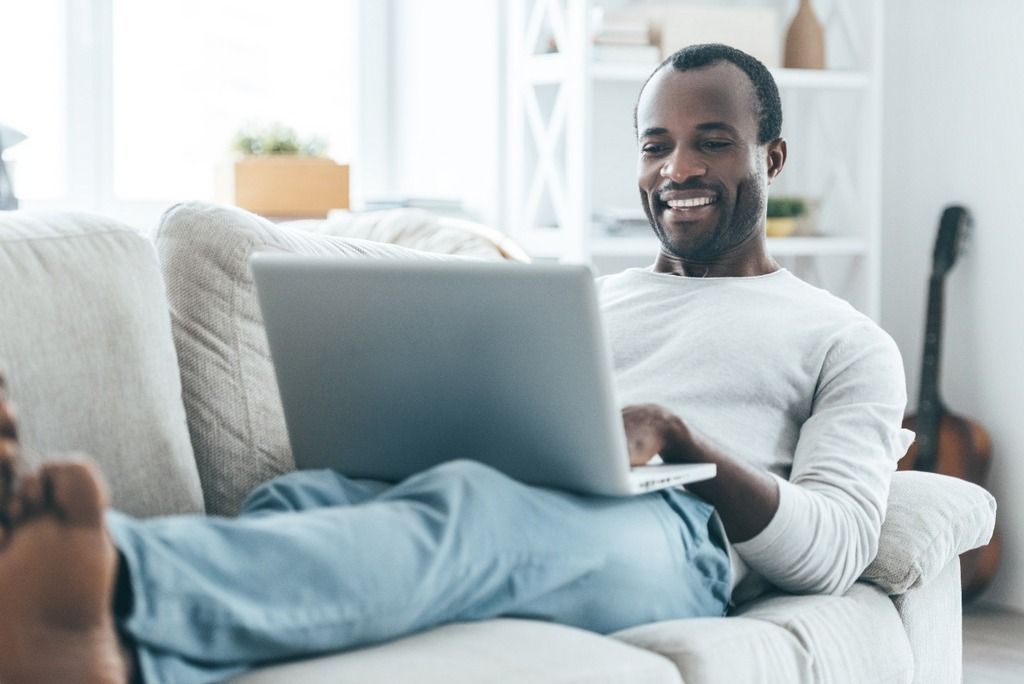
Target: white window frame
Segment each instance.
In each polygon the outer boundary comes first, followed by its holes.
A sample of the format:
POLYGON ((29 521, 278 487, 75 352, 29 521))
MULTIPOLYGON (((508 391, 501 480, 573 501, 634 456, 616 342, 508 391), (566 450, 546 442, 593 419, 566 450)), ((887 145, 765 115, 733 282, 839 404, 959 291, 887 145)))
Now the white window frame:
MULTIPOLYGON (((24 200, 21 207, 32 209, 81 210, 104 214, 140 227, 151 227, 170 203, 166 201, 126 201, 117 198, 114 192, 113 27, 113 0, 65 0, 66 91, 67 125, 67 186, 63 197, 41 200, 24 200)), ((357 74, 358 110, 354 116, 358 133, 353 153, 352 198, 355 207, 365 196, 387 194, 392 190, 392 159, 393 101, 392 44, 394 0, 357 0, 358 35, 368 38, 360 41, 357 74)))

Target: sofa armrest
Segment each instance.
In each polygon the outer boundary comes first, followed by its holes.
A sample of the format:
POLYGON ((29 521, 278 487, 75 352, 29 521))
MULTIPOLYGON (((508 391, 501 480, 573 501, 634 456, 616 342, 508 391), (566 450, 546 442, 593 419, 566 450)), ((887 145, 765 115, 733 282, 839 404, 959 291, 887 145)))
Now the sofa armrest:
POLYGON ((891 595, 897 595, 928 582, 942 571, 953 558, 966 551, 987 544, 994 529, 996 506, 994 498, 982 488, 966 481, 932 473, 901 471, 893 475, 886 517, 882 528, 877 556, 860 578, 874 583, 891 595))

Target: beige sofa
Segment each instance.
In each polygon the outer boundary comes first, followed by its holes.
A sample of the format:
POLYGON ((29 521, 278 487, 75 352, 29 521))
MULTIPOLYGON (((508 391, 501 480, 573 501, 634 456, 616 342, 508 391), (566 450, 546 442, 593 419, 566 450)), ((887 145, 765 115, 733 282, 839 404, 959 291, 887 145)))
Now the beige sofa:
MULTIPOLYGON (((250 487, 292 467, 281 410, 247 263, 248 254, 263 249, 309 254, 358 254, 365 258, 440 257, 377 242, 339 237, 338 233, 387 238, 434 250, 487 258, 516 256, 494 244, 493 236, 436 224, 426 215, 386 214, 322 223, 280 226, 231 208, 189 203, 172 208, 152 235, 95 215, 0 212, 0 363, 21 410, 23 437, 35 454, 77 450, 93 453, 111 482, 114 505, 138 516, 197 511, 231 516, 250 487)), ((878 557, 855 586, 843 596, 768 595, 736 608, 731 617, 653 623, 605 636, 553 624, 511 619, 449 625, 373 647, 257 669, 239 678, 239 682, 827 682, 958 682, 961 670, 961 613, 957 554, 987 541, 994 523, 995 503, 985 491, 958 480, 916 473, 896 474, 878 557)))

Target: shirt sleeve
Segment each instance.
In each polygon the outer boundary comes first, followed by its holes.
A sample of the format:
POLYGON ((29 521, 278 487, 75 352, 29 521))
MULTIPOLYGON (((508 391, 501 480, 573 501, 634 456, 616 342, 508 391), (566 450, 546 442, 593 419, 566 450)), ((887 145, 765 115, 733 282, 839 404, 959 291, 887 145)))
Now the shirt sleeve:
POLYGON ((900 427, 907 402, 902 359, 891 337, 868 321, 849 326, 833 339, 825 358, 809 416, 801 428, 789 480, 778 478, 779 507, 768 526, 752 539, 736 544, 736 551, 753 570, 781 589, 796 593, 846 593, 876 555, 893 470, 913 440, 913 433, 900 427))

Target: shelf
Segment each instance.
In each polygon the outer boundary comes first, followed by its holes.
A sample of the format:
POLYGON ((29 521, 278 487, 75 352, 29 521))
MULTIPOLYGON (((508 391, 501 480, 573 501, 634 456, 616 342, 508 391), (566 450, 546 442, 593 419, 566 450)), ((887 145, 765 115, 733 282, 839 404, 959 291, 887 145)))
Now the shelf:
MULTIPOLYGON (((801 237, 767 238, 769 254, 780 256, 800 256, 861 255, 866 253, 866 246, 863 240, 857 238, 821 236, 817 237, 801 237)), ((606 257, 622 257, 649 256, 653 259, 658 252, 659 244, 656 238, 650 237, 601 237, 593 239, 590 243, 591 255, 606 257)))
POLYGON ((819 256, 842 255, 861 255, 866 253, 866 245, 863 239, 852 237, 809 236, 799 237, 767 238, 769 254, 784 256, 819 256))
POLYGON ((772 73, 779 87, 795 89, 803 88, 825 90, 858 90, 867 89, 870 82, 868 76, 865 72, 851 71, 795 69, 771 69, 772 73))
MULTIPOLYGON (((835 90, 861 90, 868 88, 869 80, 867 73, 858 71, 772 68, 771 72, 780 89, 835 90)), ((658 64, 637 63, 593 62, 589 65, 591 78, 598 82, 616 82, 642 84, 658 64)), ((528 81, 535 84, 557 84, 569 77, 569 62, 565 55, 558 53, 531 55, 525 64, 528 81)))
MULTIPOLYGON (((614 234, 607 233, 602 215, 613 205, 632 206, 620 169, 635 164, 635 146, 625 133, 610 132, 635 103, 636 93, 657 66, 654 53, 596 51, 585 31, 567 30, 587 25, 587 12, 609 4, 600 0, 517 0, 506 3, 509 86, 506 105, 507 177, 516 181, 503 199, 510 233, 533 257, 566 261, 590 261, 597 271, 654 261, 661 247, 656 238, 646 230, 642 220, 614 234), (552 34, 561 52, 537 54, 532 50, 552 34), (560 220, 564 223, 548 228, 523 228, 560 220), (629 60, 638 53, 643 61, 629 60)), ((795 153, 785 191, 815 198, 821 203, 820 224, 840 233, 768 239, 768 252, 799 275, 851 302, 856 307, 877 319, 880 307, 879 267, 881 131, 882 0, 843 0, 827 27, 831 64, 849 67, 820 70, 770 68, 784 99, 792 148, 802 150, 799 164, 795 153)), ((624 214, 622 222, 637 218, 624 214)), ((738 4, 765 4, 742 0, 738 4)))
MULTIPOLYGON (((848 90, 866 89, 869 83, 868 75, 862 72, 794 69, 771 69, 779 89, 848 90)), ((592 63, 591 76, 595 81, 606 82, 618 82, 642 84, 657 65, 649 64, 592 63)), ((549 72, 540 66, 538 71, 554 74, 553 70, 549 72)))

